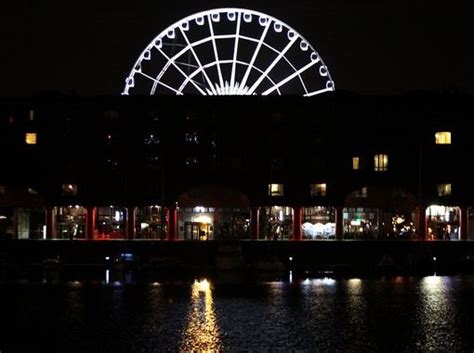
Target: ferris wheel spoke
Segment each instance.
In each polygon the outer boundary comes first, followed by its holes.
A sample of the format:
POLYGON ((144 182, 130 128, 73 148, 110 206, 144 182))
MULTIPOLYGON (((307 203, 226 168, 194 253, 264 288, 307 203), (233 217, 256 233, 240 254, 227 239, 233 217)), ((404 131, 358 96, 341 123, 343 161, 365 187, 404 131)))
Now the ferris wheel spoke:
POLYGON ((191 45, 187 36, 181 27, 180 26, 180 30, 184 38, 192 53, 204 76, 208 83, 209 87, 213 93, 213 94, 217 95, 217 93, 214 88, 214 86, 208 76, 202 65, 200 60, 195 51, 192 45, 191 45))
POLYGON ((252 67, 260 51, 262 44, 263 44, 270 25, 272 21, 268 19, 265 27, 259 40, 256 48, 253 54, 252 58, 243 78, 241 83, 241 87, 245 87, 248 78, 252 67))
POLYGON ((287 45, 274 60, 268 67, 265 71, 256 81, 251 87, 249 90, 247 94, 251 95, 260 84, 263 80, 268 74, 282 58, 285 54, 288 51, 298 38, 297 36, 294 36, 287 45))
POLYGON ((154 87, 152 90, 153 94, 157 84, 162 86, 174 92, 179 95, 182 95, 182 93, 170 86, 148 75, 142 72, 136 72, 138 73, 144 77, 154 82, 154 87))
POLYGON ((214 32, 211 16, 209 13, 207 17, 208 19, 209 27, 211 35, 214 53, 214 55, 217 65, 220 87, 224 87, 224 81, 222 75, 221 67, 219 63, 219 58, 214 32))
MULTIPOLYGON (((189 76, 177 65, 175 61, 170 60, 170 58, 160 49, 158 49, 159 51, 171 64, 172 65, 185 77, 185 79, 189 78, 189 76)), ((198 86, 196 84, 192 79, 191 82, 196 89, 203 95, 206 95, 206 93, 198 86)))
POLYGON ((231 76, 230 83, 231 87, 234 87, 235 81, 235 74, 237 57, 239 40, 240 31, 241 19, 241 13, 239 12, 237 16, 236 32, 235 37, 234 46, 233 59, 231 71, 231 76))
POLYGON ((199 66, 183 62, 179 61, 175 61, 176 64, 188 67, 195 69, 199 67, 199 66))
POLYGON ((317 95, 325 92, 331 91, 334 89, 330 88, 325 88, 320 90, 319 90, 308 93, 303 96, 305 97, 309 97, 317 95))
POLYGON ((316 64, 316 62, 312 61, 303 67, 279 82, 274 86, 268 89, 261 94, 263 95, 267 95, 285 84, 290 81, 297 76, 304 72, 308 69, 316 64))

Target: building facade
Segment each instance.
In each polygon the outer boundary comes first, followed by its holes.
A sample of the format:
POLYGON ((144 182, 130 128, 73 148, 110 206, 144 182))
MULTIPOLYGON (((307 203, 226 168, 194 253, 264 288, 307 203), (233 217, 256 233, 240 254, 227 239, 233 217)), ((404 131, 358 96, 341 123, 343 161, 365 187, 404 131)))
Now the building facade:
POLYGON ((43 96, 21 99, 4 99, 0 101, 1 146, 3 161, 0 176, 0 235, 20 239, 81 239, 214 240, 237 239, 282 240, 381 240, 385 239, 452 240, 474 240, 473 213, 473 141, 472 108, 467 97, 412 95, 387 97, 363 96, 336 92, 316 97, 209 97, 183 96, 75 97, 43 96))

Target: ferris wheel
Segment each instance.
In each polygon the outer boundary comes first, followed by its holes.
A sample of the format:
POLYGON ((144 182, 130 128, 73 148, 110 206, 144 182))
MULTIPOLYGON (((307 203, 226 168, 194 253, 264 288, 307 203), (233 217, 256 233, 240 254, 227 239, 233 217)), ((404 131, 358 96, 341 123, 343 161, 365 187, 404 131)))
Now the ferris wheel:
POLYGON ((139 56, 125 81, 123 95, 136 94, 155 95, 159 94, 230 95, 279 95, 286 94, 312 96, 336 89, 328 69, 320 56, 307 40, 295 30, 283 22, 273 17, 256 11, 237 8, 220 8, 197 13, 180 20, 164 30, 150 42, 139 56))

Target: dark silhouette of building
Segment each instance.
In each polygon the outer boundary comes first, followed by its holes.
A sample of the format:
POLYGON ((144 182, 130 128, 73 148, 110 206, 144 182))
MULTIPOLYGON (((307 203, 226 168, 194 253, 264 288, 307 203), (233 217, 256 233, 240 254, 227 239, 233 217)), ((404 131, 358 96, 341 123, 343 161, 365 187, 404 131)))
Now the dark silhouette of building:
POLYGON ((473 237, 471 211, 473 200, 473 131, 471 97, 415 94, 388 97, 355 95, 344 91, 310 98, 294 97, 199 97, 151 96, 115 97, 42 96, 30 98, 5 98, 0 101, 0 140, 2 155, 0 179, 0 234, 15 238, 109 239, 296 239, 469 239, 473 237))

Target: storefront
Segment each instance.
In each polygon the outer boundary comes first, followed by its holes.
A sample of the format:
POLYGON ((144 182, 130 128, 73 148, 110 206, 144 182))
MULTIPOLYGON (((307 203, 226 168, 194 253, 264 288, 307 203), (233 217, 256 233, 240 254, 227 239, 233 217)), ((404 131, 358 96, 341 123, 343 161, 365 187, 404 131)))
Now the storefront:
POLYGON ((427 238, 430 240, 460 240, 460 227, 461 211, 460 207, 453 206, 431 205, 426 210, 427 234, 427 238))
POLYGON ((286 206, 273 206, 269 207, 261 207, 259 214, 260 228, 259 235, 260 239, 273 240, 288 240, 292 238, 293 218, 293 208, 286 206))
POLYGON ((95 230, 95 239, 125 239, 125 218, 126 212, 125 208, 121 207, 111 206, 107 206, 103 207, 97 207, 95 230))
POLYGON ((376 208, 358 208, 351 207, 343 209, 343 239, 377 239, 379 235, 380 225, 379 223, 380 219, 380 210, 376 208))
POLYGON ((185 240, 214 240, 215 238, 214 216, 216 211, 213 207, 197 206, 193 208, 180 208, 178 211, 178 238, 185 240))
POLYGON ((382 218, 382 222, 383 234, 386 238, 393 239, 403 239, 407 240, 416 238, 416 229, 415 224, 416 214, 415 212, 403 211, 396 210, 394 211, 384 211, 382 218))
POLYGON ((81 239, 86 238, 85 228, 86 222, 86 216, 87 212, 85 208, 81 206, 75 205, 77 206, 65 206, 55 207, 53 211, 56 218, 56 237, 60 239, 81 239))
POLYGON ((190 190, 181 194, 178 199, 177 228, 178 239, 187 240, 210 240, 233 239, 243 239, 250 238, 250 215, 249 202, 246 196, 239 191, 222 186, 212 185, 205 185, 190 190))
POLYGON ((135 239, 165 239, 167 229, 166 224, 166 215, 162 206, 143 206, 135 208, 135 226, 136 230, 135 239))
POLYGON ((316 206, 314 207, 307 207, 303 208, 302 231, 302 239, 335 239, 336 228, 335 217, 335 207, 328 207, 316 206))

